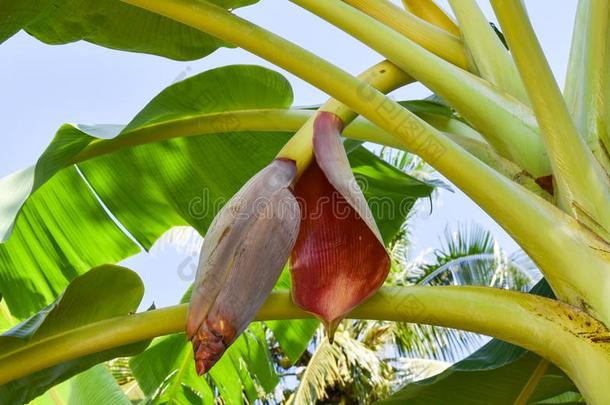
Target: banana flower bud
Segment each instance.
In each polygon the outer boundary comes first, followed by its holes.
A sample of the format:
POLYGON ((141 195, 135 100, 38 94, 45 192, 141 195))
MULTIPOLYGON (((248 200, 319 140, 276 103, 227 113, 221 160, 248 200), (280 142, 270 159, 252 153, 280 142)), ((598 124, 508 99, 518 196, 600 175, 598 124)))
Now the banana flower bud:
POLYGON ((300 208, 290 188, 296 174, 296 163, 291 160, 278 158, 249 180, 233 198, 219 212, 209 228, 202 247, 199 264, 188 313, 186 332, 193 345, 197 372, 202 375, 215 364, 227 348, 247 326, 272 290, 293 247, 298 233, 300 218, 300 208))

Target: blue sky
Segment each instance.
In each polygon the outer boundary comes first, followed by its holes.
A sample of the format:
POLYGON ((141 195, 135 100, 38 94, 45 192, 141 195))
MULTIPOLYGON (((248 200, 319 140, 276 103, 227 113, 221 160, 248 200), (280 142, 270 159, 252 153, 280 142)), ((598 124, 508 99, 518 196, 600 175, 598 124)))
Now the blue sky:
MULTIPOLYGON (((3 128, 0 146, 0 177, 34 163, 63 122, 88 124, 101 123, 127 123, 153 96, 176 80, 216 67, 231 64, 257 64, 280 70, 259 58, 239 49, 222 49, 201 60, 189 62, 178 62, 154 56, 114 51, 82 42, 59 46, 44 45, 22 32, 0 45, 0 116, 3 128)), ((237 13, 331 61, 355 75, 383 58, 378 54, 286 0, 263 0, 256 5, 241 10, 237 13)), ((414 222, 414 252, 436 246, 446 225, 475 222, 492 231, 504 248, 510 252, 518 247, 484 212, 459 192, 451 193, 442 191, 432 214, 421 213, 414 222)), ((192 275, 188 273, 190 261, 185 254, 169 248, 128 259, 124 264, 139 272, 145 282, 147 290, 143 305, 147 306, 154 300, 158 307, 175 304, 189 284, 192 275)), ((529 0, 526 4, 550 64, 561 85, 564 81, 576 0, 549 1, 529 0)), ((291 75, 286 74, 293 85, 296 105, 308 105, 322 102, 327 98, 323 93, 291 75)), ((392 94, 399 100, 426 97, 429 93, 422 85, 411 85, 392 94)), ((495 21, 487 1, 478 1, 491 21, 495 21)))

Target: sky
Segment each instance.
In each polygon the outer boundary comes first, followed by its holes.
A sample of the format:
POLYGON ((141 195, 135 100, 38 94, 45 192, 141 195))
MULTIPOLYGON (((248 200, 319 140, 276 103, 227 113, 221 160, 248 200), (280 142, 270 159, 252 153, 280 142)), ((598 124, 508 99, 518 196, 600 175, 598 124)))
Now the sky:
MULTIPOLYGON (((96 46, 82 41, 60 46, 48 46, 21 32, 0 45, 0 118, 3 130, 0 136, 0 177, 33 164, 51 140, 56 130, 65 122, 85 124, 125 124, 156 94, 177 80, 217 67, 232 64, 256 64, 279 70, 291 81, 295 95, 295 105, 309 105, 324 102, 326 95, 303 81, 240 49, 221 49, 199 61, 179 62, 155 56, 116 51, 96 46)), ((384 58, 345 34, 286 0, 263 0, 256 5, 240 9, 236 13, 298 44, 355 75, 384 58)), ((439 246, 439 241, 446 226, 456 228, 457 224, 477 223, 490 230, 508 253, 518 249, 515 242, 473 202, 457 190, 452 193, 441 190, 431 215, 426 208, 414 219, 412 240, 414 254, 439 246)), ((196 256, 171 247, 164 247, 128 259, 121 264, 136 270, 144 280, 146 291, 142 307, 147 307, 154 301, 157 307, 175 304, 193 279, 196 256)), ((576 0, 547 1, 526 0, 528 11, 552 69, 561 86, 565 78, 576 0)), ((428 96, 430 92, 418 83, 391 93, 398 100, 415 99, 428 96)), ((478 2, 490 21, 495 21, 487 0, 478 2)))

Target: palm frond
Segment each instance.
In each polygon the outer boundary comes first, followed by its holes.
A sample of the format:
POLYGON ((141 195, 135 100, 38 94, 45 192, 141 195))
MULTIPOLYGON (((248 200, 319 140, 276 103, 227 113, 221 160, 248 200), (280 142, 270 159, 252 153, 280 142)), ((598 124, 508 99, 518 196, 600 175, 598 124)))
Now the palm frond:
POLYGON ((119 385, 124 385, 134 380, 135 378, 133 374, 129 365, 129 358, 123 357, 118 357, 107 362, 107 365, 110 372, 119 385))
POLYGON ((390 329, 388 332, 388 355, 392 355, 395 358, 425 358, 453 362, 458 360, 470 353, 472 349, 480 346, 485 342, 485 338, 475 334, 458 330, 427 325, 400 322, 390 323, 390 329))
POLYGON ((428 177, 435 171, 426 162, 416 155, 397 149, 390 147, 384 146, 376 153, 379 157, 398 169, 415 177, 422 176, 428 177))
MULTIPOLYGON (((541 276, 535 265, 524 252, 518 252, 507 256, 499 246, 490 232, 477 225, 467 226, 461 225, 454 231, 446 227, 441 247, 431 251, 432 260, 426 259, 424 254, 418 260, 412 260, 405 265, 402 258, 394 260, 396 268, 388 282, 395 284, 403 284, 414 283, 436 285, 480 285, 525 291, 532 287, 541 276)), ((402 323, 389 323, 381 327, 387 328, 384 334, 389 351, 394 352, 396 358, 413 357, 420 357, 448 361, 457 361, 485 342, 487 337, 466 332, 433 326, 402 323)))
POLYGON ((437 270, 441 267, 456 260, 482 254, 493 254, 495 242, 492 233, 476 224, 470 226, 458 225, 458 229, 454 231, 447 226, 444 231, 444 238, 441 242, 441 247, 434 250, 432 254, 433 258, 431 262, 422 265, 417 273, 412 276, 412 282, 418 283, 437 270))
POLYGON ((425 379, 438 374, 442 372, 451 366, 451 362, 447 362, 422 358, 402 358, 394 362, 395 366, 395 377, 394 386, 398 389, 409 383, 425 379))
POLYGON ((390 393, 392 377, 390 368, 378 357, 376 353, 362 343, 350 336, 349 331, 337 331, 333 345, 325 337, 316 349, 300 379, 299 385, 287 402, 294 405, 303 403, 312 404, 322 400, 328 400, 335 402, 339 396, 352 402, 367 403, 386 396, 390 393))
POLYGON ((540 278, 540 273, 529 257, 523 253, 516 253, 508 257, 498 247, 493 253, 476 254, 457 258, 442 265, 418 282, 423 285, 475 285, 522 291, 528 291, 540 278))

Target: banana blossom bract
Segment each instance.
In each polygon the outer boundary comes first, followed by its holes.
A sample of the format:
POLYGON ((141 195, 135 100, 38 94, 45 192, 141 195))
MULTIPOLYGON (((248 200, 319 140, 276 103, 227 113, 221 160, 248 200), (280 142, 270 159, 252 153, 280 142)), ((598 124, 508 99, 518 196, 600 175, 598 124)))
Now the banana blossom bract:
POLYGON ((254 317, 259 308, 272 290, 293 247, 297 236, 300 218, 299 206, 289 187, 295 176, 296 166, 294 161, 276 159, 246 183, 242 188, 220 211, 209 228, 202 247, 197 274, 191 297, 187 320, 186 332, 193 345, 197 372, 203 374, 209 370, 254 317))
POLYGON ((341 139, 342 121, 336 116, 327 112, 320 112, 314 122, 313 145, 315 158, 296 184, 295 193, 303 214, 298 237, 291 256, 290 265, 292 277, 292 296, 296 304, 319 317, 323 322, 331 339, 338 323, 346 314, 376 291, 382 285, 389 271, 390 260, 378 229, 366 200, 352 173, 341 139))

